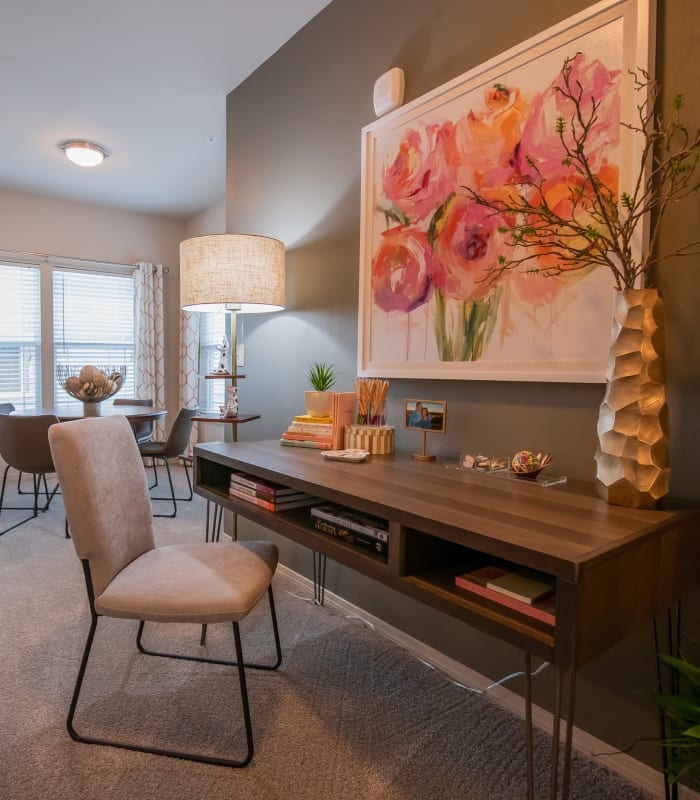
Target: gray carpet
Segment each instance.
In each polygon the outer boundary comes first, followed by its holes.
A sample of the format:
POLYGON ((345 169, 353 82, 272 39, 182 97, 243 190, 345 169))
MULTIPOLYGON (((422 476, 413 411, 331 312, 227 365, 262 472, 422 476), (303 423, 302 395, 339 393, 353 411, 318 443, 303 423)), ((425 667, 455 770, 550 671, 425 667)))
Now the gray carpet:
MULTIPOLYGON (((525 796, 523 723, 482 696, 468 693, 361 624, 298 597, 298 589, 277 576, 275 586, 284 659, 277 673, 248 672, 256 752, 251 766, 237 770, 76 743, 65 732, 65 718, 89 620, 81 568, 69 541, 64 539, 61 501, 47 513, 0 538, 0 797, 4 800, 119 800, 186 798, 269 800, 453 800, 522 800, 525 796)), ((75 725, 108 736, 130 735, 138 740, 235 756, 242 754, 237 678, 231 669, 144 657, 135 650, 136 623, 102 620, 75 725)), ((571 800, 650 800, 650 796, 582 757, 574 758, 571 800)), ((155 520, 160 543, 201 540, 205 506, 198 500, 182 504, 177 520, 155 520)), ((245 659, 271 659, 273 651, 266 601, 242 625, 245 659)), ((197 653, 199 629, 193 626, 162 626, 147 625, 149 645, 197 653)), ((230 626, 211 627, 205 651, 222 656, 231 654, 230 626)), ((546 735, 536 734, 539 780, 548 773, 549 743, 546 735)))

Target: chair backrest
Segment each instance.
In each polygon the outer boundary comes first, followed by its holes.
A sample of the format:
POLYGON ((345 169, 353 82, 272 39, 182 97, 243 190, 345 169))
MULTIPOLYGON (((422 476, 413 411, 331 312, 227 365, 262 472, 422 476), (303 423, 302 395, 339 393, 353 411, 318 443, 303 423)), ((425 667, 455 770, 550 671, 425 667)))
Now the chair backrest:
MULTIPOLYGON (((140 442, 150 439, 153 433, 154 428, 154 424, 153 420, 132 421, 132 427, 136 440, 140 442)), ((153 400, 149 399, 131 398, 115 398, 112 405, 127 405, 147 407, 153 407, 153 400)))
POLYGON ((198 413, 198 409, 181 408, 173 424, 161 453, 162 456, 170 458, 177 456, 184 452, 188 447, 193 423, 192 418, 198 413))
POLYGON ((0 403, 0 414, 9 414, 11 413, 16 409, 12 403, 0 403))
POLYGON ((0 412, 0 455, 5 463, 22 472, 33 474, 53 473, 55 470, 49 447, 48 432, 49 428, 58 423, 57 416, 50 414, 31 416, 20 416, 0 412))
POLYGON ((129 422, 122 416, 85 418, 56 425, 49 431, 49 440, 63 497, 66 515, 77 555, 82 560, 88 560, 95 597, 99 596, 114 577, 124 566, 143 553, 155 547, 151 507, 146 476, 140 453, 129 422))

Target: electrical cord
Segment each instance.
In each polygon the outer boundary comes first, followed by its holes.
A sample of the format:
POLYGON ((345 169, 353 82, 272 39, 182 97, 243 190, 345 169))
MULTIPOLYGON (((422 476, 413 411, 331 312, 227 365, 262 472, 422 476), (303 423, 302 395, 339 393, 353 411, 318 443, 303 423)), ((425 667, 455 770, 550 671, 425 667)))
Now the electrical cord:
MULTIPOLYGON (((476 694, 484 694, 498 687, 515 678, 524 676, 528 673, 524 671, 519 671, 511 673, 481 689, 476 687, 472 687, 453 679, 438 668, 432 663, 411 652, 412 656, 426 667, 440 674, 448 681, 457 687, 476 694)), ((376 632, 376 627, 369 621, 359 615, 343 613, 334 608, 332 612, 346 619, 359 622, 365 627, 376 632)), ((301 596, 287 590, 287 594, 295 598, 304 602, 319 605, 314 599, 301 596)), ((546 667, 550 666, 550 662, 544 661, 539 667, 530 673, 531 677, 539 675, 546 667)), ((323 606, 327 610, 331 610, 327 607, 323 606)))

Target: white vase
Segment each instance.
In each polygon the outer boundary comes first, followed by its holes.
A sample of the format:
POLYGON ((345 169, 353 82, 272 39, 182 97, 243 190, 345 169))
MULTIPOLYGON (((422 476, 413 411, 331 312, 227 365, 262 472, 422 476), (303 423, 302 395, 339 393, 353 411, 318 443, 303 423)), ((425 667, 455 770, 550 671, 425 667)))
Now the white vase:
POLYGON ((333 392, 304 391, 304 401, 307 414, 313 417, 323 417, 330 416, 332 411, 332 404, 333 392))

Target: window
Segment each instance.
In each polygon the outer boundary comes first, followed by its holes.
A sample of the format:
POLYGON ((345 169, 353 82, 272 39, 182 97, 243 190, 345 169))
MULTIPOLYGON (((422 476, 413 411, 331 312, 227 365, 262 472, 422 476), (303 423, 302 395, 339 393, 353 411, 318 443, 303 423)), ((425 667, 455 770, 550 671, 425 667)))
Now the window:
MULTIPOLYGON (((53 301, 54 365, 67 364, 79 367, 88 364, 103 368, 116 367, 125 369, 125 378, 121 393, 126 397, 134 396, 135 335, 134 330, 134 283, 132 275, 97 274, 78 271, 53 270, 53 301)), ((65 400, 65 392, 54 377, 54 395, 57 402, 65 400)))
POLYGON ((126 378, 121 392, 126 396, 134 396, 135 327, 134 300, 134 281, 129 269, 120 273, 95 270, 64 269, 44 262, 31 264, 0 264, 0 402, 11 402, 19 410, 49 407, 70 399, 55 378, 55 364, 110 366, 126 366, 126 378), (53 348, 41 348, 42 337, 54 343, 53 348))
MULTIPOLYGON (((200 324, 199 371, 200 376, 199 395, 199 406, 204 411, 219 411, 219 407, 226 404, 226 396, 225 391, 227 383, 223 380, 207 380, 202 376, 212 373, 218 366, 221 352, 216 348, 221 345, 225 335, 228 341, 228 332, 230 324, 230 314, 205 312, 199 314, 200 324)), ((231 355, 229 351, 229 364, 231 355)))
POLYGON ((11 402, 19 410, 41 405, 40 385, 41 359, 40 270, 35 266, 0 265, 0 284, 2 288, 0 295, 0 402, 11 402))

